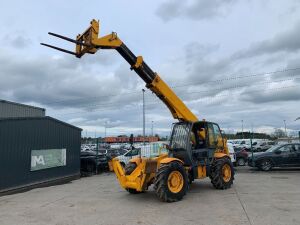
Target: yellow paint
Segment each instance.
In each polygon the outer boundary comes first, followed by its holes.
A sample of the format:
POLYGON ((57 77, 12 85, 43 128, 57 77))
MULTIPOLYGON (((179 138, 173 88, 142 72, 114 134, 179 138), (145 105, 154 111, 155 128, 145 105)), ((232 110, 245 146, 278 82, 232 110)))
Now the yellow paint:
POLYGON ((93 20, 92 19, 90 27, 84 32, 76 37, 76 40, 84 43, 88 45, 90 46, 88 46, 76 45, 75 49, 77 57, 81 57, 86 53, 88 53, 92 54, 96 53, 98 49, 114 49, 118 47, 122 44, 122 42, 114 32, 108 35, 98 38, 99 32, 99 21, 93 20))
POLYGON ((218 158, 227 157, 229 156, 225 153, 221 152, 215 152, 214 154, 214 158, 218 158))
POLYGON ((159 162, 162 164, 167 164, 173 161, 177 161, 183 164, 184 164, 183 161, 177 158, 167 157, 169 158, 165 158, 159 162))
POLYGON ((196 178, 201 179, 202 179, 207 177, 206 172, 206 166, 198 166, 197 170, 198 172, 198 177, 196 178))
POLYGON ((177 193, 181 191, 183 187, 184 183, 184 180, 182 174, 178 171, 173 171, 169 174, 167 183, 168 185, 168 189, 173 193, 177 193))
POLYGON ((131 188, 136 190, 137 191, 145 191, 148 185, 152 184, 156 174, 156 171, 155 171, 151 173, 146 173, 146 166, 147 162, 152 160, 157 162, 157 168, 159 168, 160 164, 160 163, 163 159, 167 157, 167 154, 162 154, 152 159, 148 158, 142 158, 132 159, 131 162, 137 162, 137 166, 135 170, 129 175, 125 175, 125 173, 124 169, 117 158, 114 158, 112 161, 114 171, 117 177, 120 184, 124 189, 131 188))
POLYGON ((129 160, 129 162, 136 163, 138 166, 142 161, 142 159, 138 157, 137 158, 133 158, 129 160))
POLYGON ((113 171, 113 167, 112 160, 109 160, 108 163, 110 173, 111 172, 113 171))
POLYGON ((231 178, 231 169, 230 165, 226 164, 224 164, 222 168, 222 173, 223 179, 225 182, 229 182, 231 178))
POLYGON ((194 122, 198 121, 198 119, 181 100, 159 76, 158 73, 155 78, 151 84, 147 85, 148 88, 152 91, 164 102, 171 112, 175 120, 176 119, 177 119, 181 121, 189 121, 194 122))
POLYGON ((134 68, 138 68, 142 65, 143 61, 143 57, 142 56, 138 56, 136 61, 135 65, 131 66, 134 68))

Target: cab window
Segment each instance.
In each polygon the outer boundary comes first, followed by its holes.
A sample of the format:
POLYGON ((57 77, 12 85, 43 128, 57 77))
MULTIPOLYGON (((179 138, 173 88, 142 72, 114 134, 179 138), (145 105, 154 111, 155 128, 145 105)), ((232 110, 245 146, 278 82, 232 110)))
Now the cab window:
POLYGON ((218 143, 218 139, 221 139, 222 136, 221 135, 219 127, 215 124, 208 124, 208 135, 209 143, 209 147, 213 147, 213 148, 217 147, 218 143))

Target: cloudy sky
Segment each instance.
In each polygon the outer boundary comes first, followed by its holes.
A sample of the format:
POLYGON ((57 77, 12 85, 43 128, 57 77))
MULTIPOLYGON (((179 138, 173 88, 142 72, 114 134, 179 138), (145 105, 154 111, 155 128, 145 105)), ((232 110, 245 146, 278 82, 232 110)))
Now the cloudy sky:
MULTIPOLYGON (((86 56, 81 59, 40 46, 41 41, 73 50, 73 45, 46 35, 49 31, 73 37, 85 30, 93 18, 100 20, 102 36, 114 30, 127 46, 137 55, 142 55, 147 64, 164 79, 199 118, 216 122, 227 132, 241 131, 242 119, 245 131, 252 128, 257 132, 273 132, 275 128, 284 128, 284 119, 290 134, 300 129, 300 120, 294 121, 300 114, 300 2, 296 0, 277 1, 241 0, 190 0, 186 1, 176 0, 146 1, 131 0, 130 2, 121 0, 101 1, 74 0, 72 4, 56 0, 35 1, 31 0, 23 1, 11 0, 1 4, 0 27, 0 98, 45 107, 48 115, 81 127, 84 135, 95 136, 103 136, 105 123, 107 127, 107 135, 142 133, 142 94, 143 82, 129 67, 125 60, 113 50, 99 51, 96 55, 86 56)), ((151 134, 151 120, 154 125, 154 133, 168 135, 173 121, 168 109, 148 90, 145 95, 146 101, 146 133, 151 134)))

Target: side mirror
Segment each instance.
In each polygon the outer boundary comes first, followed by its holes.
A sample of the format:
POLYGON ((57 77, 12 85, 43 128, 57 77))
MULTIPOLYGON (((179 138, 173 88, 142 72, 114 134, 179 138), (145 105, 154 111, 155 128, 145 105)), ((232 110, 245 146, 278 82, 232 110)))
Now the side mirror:
POLYGON ((278 149, 273 152, 276 154, 281 154, 282 151, 279 149, 278 149))

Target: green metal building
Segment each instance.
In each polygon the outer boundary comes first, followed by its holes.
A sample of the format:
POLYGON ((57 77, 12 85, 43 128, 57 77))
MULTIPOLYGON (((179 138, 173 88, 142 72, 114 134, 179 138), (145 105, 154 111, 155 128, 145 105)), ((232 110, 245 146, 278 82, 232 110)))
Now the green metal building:
MULTIPOLYGON (((10 192, 26 189, 30 189, 36 186, 41 186, 68 181, 80 177, 80 156, 81 134, 81 129, 48 116, 40 115, 41 116, 16 117, 18 116, 9 117, 0 117, 0 195, 10 192)), ((20 107, 17 115, 22 116, 23 111, 20 107)))

